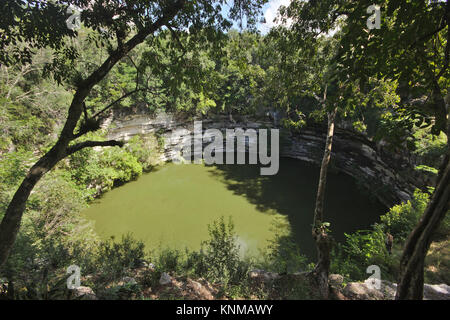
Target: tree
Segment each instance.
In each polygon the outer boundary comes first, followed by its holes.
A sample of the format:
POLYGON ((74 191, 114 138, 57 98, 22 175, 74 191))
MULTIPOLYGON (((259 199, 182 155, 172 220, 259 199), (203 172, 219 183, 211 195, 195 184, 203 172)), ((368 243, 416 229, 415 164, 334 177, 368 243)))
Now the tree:
MULTIPOLYGON (((442 131, 449 136, 448 106, 444 97, 448 94, 450 45, 449 39, 450 7, 449 3, 424 1, 404 2, 390 2, 386 1, 381 3, 383 28, 371 31, 369 37, 366 30, 359 28, 359 35, 353 34, 360 24, 356 21, 355 14, 363 9, 366 3, 359 3, 347 17, 347 33, 343 43, 342 62, 353 72, 359 67, 358 75, 362 78, 372 75, 379 77, 389 77, 398 81, 400 85, 399 92, 402 97, 400 114, 406 114, 407 118, 413 119, 418 126, 431 126, 433 133, 437 134, 442 131), (351 49, 356 49, 353 53, 353 57, 348 57, 351 49)), ((432 236, 448 212, 450 196, 449 177, 449 148, 439 171, 436 187, 429 204, 417 226, 411 233, 405 245, 400 264, 400 275, 396 299, 423 299, 423 283, 424 261, 432 240, 432 236)))
MULTIPOLYGON (((0 28, 4 31, 0 40, 0 63, 8 65, 14 63, 29 63, 36 48, 51 47, 54 51, 53 62, 46 67, 47 73, 52 75, 60 84, 65 83, 74 89, 74 93, 64 125, 54 146, 39 159, 30 169, 11 200, 0 225, 0 267, 6 261, 16 238, 28 197, 38 181, 62 159, 84 148, 99 146, 122 146, 123 142, 114 140, 106 141, 90 141, 76 142, 77 139, 89 132, 97 130, 100 122, 96 114, 90 116, 85 103, 94 87, 100 83, 115 66, 137 46, 164 28, 186 30, 193 35, 206 28, 212 31, 223 30, 231 27, 231 22, 222 15, 222 6, 226 1, 200 1, 190 2, 183 0, 168 0, 155 2, 131 0, 127 1, 115 0, 108 1, 107 6, 103 0, 45 1, 32 1, 10 0, 2 2, 0 8, 8 19, 3 19, 0 28), (97 32, 94 40, 100 41, 106 48, 108 53, 106 59, 86 76, 75 69, 74 65, 79 55, 75 46, 71 45, 70 38, 76 37, 77 31, 67 30, 65 22, 67 18, 66 9, 69 4, 75 5, 82 9, 81 19, 85 26, 97 32)), ((249 23, 254 23, 264 0, 234 2, 229 12, 229 18, 235 19, 246 15, 249 23)), ((133 92, 129 92, 109 105, 110 107, 133 92)))
MULTIPOLYGON (((399 105, 394 109, 395 115, 400 119, 414 122, 418 126, 431 126, 433 133, 445 132, 449 137, 450 125, 448 118, 449 106, 445 99, 449 85, 449 72, 450 48, 449 38, 450 8, 449 2, 411 1, 378 1, 381 8, 381 28, 369 30, 365 25, 369 15, 367 9, 373 1, 326 0, 328 1, 293 1, 287 12, 298 21, 303 28, 318 33, 327 33, 336 28, 340 28, 342 36, 336 61, 349 75, 364 84, 372 77, 380 80, 387 79, 398 82, 399 86, 396 92, 402 97, 399 105)), ((449 209, 450 190, 449 183, 449 148, 439 171, 438 181, 430 202, 422 218, 410 235, 404 249, 400 265, 400 277, 396 299, 421 299, 423 295, 423 272, 424 260, 431 243, 431 237, 442 221, 449 209)))
MULTIPOLYGON (((289 7, 282 7, 280 11, 282 22, 290 23, 289 27, 279 29, 278 33, 282 43, 277 45, 287 54, 281 58, 283 67, 290 75, 285 86, 289 95, 293 92, 300 92, 306 97, 314 98, 312 105, 320 107, 312 110, 309 115, 315 118, 326 115, 327 120, 326 141, 321 165, 315 205, 312 233, 316 243, 318 254, 318 261, 314 270, 313 274, 323 298, 328 298, 329 289, 328 284, 328 278, 332 245, 332 240, 329 234, 328 224, 324 220, 324 205, 328 166, 330 164, 334 133, 337 116, 344 118, 360 112, 366 105, 380 105, 384 107, 394 107, 398 99, 394 91, 395 87, 389 80, 369 78, 363 81, 358 77, 349 73, 345 65, 339 60, 343 41, 346 34, 337 29, 333 35, 327 34, 330 29, 330 24, 315 21, 315 14, 320 14, 324 8, 316 1, 293 1, 289 7), (322 33, 321 28, 326 30, 322 33)), ((297 119, 306 118, 302 110, 296 110, 297 119)), ((337 21, 335 25, 339 26, 341 22, 337 21)))
MULTIPOLYGON (((289 78, 285 78, 282 87, 287 88, 285 97, 281 97, 280 102, 286 102, 292 99, 291 92, 300 92, 300 95, 314 99, 315 108, 310 115, 318 114, 327 116, 327 126, 325 146, 320 171, 313 217, 312 234, 316 244, 318 259, 316 266, 311 274, 323 299, 328 299, 329 293, 328 279, 330 264, 330 258, 333 240, 329 234, 328 224, 324 220, 324 206, 328 167, 330 163, 336 116, 339 110, 344 113, 346 107, 342 100, 346 90, 354 87, 341 80, 339 70, 331 61, 335 54, 334 46, 335 40, 331 38, 317 37, 309 32, 299 32, 294 28, 288 29, 281 27, 272 32, 270 36, 276 39, 278 48, 282 50, 279 69, 283 73, 290 74, 289 78)), ((286 108, 291 108, 290 103, 288 102, 286 108)), ((302 111, 296 110, 297 115, 302 111)), ((302 118, 296 120, 301 122, 302 118)))

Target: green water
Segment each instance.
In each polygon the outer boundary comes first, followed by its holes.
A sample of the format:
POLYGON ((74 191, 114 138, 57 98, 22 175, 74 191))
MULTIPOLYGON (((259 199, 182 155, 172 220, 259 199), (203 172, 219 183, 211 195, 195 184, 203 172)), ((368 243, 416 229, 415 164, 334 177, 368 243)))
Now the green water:
MULTIPOLYGON (((225 165, 217 166, 168 164, 142 176, 138 180, 114 189, 93 203, 84 213, 90 219, 95 221, 95 229, 102 237, 119 236, 130 232, 138 239, 142 240, 148 248, 166 247, 198 249, 202 240, 208 239, 207 225, 222 216, 232 217, 242 250, 254 253, 267 245, 267 240, 274 237, 274 226, 284 221, 298 242, 304 254, 310 256, 314 255, 314 246, 310 230, 319 170, 316 166, 294 159, 281 159, 279 173, 273 176, 260 176, 258 165, 225 165)), ((326 220, 330 222, 336 240, 343 240, 344 233, 367 227, 377 221, 379 215, 384 213, 385 207, 371 200, 349 176, 330 172, 328 180, 325 211, 326 220)))

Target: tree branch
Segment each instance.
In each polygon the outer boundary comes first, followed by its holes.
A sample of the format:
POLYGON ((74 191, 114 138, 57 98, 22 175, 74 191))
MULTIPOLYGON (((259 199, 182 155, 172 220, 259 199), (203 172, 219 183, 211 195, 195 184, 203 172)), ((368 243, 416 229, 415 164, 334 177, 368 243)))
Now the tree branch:
POLYGON ((166 26, 168 28, 172 35, 174 39, 175 39, 183 53, 182 55, 183 57, 186 52, 186 50, 185 48, 181 42, 179 37, 178 35, 169 23, 167 23, 166 26))
POLYGON ((98 68, 85 79, 78 83, 76 92, 69 108, 69 113, 65 124, 62 129, 60 137, 66 143, 71 140, 73 140, 74 134, 74 130, 77 124, 82 111, 82 104, 94 86, 103 79, 106 75, 114 66, 114 65, 136 46, 144 41, 146 37, 168 23, 172 19, 175 17, 178 12, 185 4, 186 0, 179 0, 171 6, 164 10, 162 16, 152 23, 140 30, 129 40, 121 47, 112 52, 99 68, 98 68))
POLYGON ((95 118, 110 108, 115 104, 121 101, 127 97, 139 91, 146 90, 146 88, 136 88, 136 89, 125 94, 108 105, 98 112, 91 117, 94 118, 95 118))
POLYGON ((109 140, 105 141, 86 141, 78 143, 68 147, 66 151, 66 155, 64 156, 68 156, 80 150, 88 147, 105 146, 117 146, 121 147, 125 144, 124 143, 123 141, 112 140, 109 140))

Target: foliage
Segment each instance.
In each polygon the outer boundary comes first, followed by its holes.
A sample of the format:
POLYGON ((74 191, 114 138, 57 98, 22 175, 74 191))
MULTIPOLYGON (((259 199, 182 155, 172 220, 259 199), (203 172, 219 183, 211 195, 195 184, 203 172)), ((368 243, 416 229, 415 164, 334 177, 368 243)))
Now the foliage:
POLYGON ((130 234, 127 234, 122 236, 120 241, 116 241, 113 237, 107 240, 102 241, 95 247, 94 256, 84 263, 86 273, 93 273, 96 277, 97 286, 100 284, 104 285, 113 281, 118 280, 127 275, 127 270, 135 268, 139 265, 141 260, 145 258, 144 245, 143 243, 134 239, 130 234))
POLYGON ((113 187, 135 179, 141 175, 144 169, 148 169, 150 166, 149 160, 152 156, 152 151, 146 149, 147 143, 137 137, 132 142, 128 149, 120 148, 116 147, 98 151, 88 148, 80 151, 74 154, 69 157, 69 170, 74 180, 80 187, 97 188, 102 192, 109 190, 113 187))
POLYGON ((10 188, 16 186, 25 175, 27 167, 27 161, 32 157, 32 153, 28 151, 18 150, 20 151, 6 153, 0 160, 0 192, 6 192, 10 188))
MULTIPOLYGON (((391 255, 389 255, 385 245, 386 233, 388 232, 393 235, 394 243, 394 247, 400 248, 402 246, 422 215, 429 201, 430 194, 416 189, 412 199, 405 203, 393 206, 385 215, 380 216, 380 222, 375 224, 370 230, 360 231, 350 234, 346 234, 346 241, 335 248, 331 268, 332 272, 342 274, 353 280, 363 280, 367 278, 366 269, 369 265, 376 265, 380 266, 384 278, 392 281, 396 281, 398 269, 397 268, 399 256, 395 249, 391 255)), ((436 239, 443 236, 447 236, 450 231, 449 224, 450 218, 447 216, 435 236, 436 239)))
POLYGON ((334 257, 331 268, 332 272, 342 274, 353 280, 363 280, 367 278, 366 268, 371 265, 378 265, 382 269, 383 275, 388 275, 394 280, 392 269, 394 265, 393 261, 389 255, 385 245, 385 234, 381 225, 375 224, 372 230, 364 231, 358 231, 352 234, 346 234, 346 240, 344 244, 337 247, 333 252, 334 257))
POLYGON ((8 67, 4 65, 0 65, 0 130, 2 133, 2 140, 0 143, 0 152, 14 150, 18 145, 22 149, 33 150, 50 142, 54 138, 52 134, 55 129, 60 123, 58 117, 64 113, 69 95, 62 87, 58 87, 55 82, 42 77, 42 64, 47 58, 47 50, 40 50, 36 56, 32 64, 24 66, 16 66, 8 67))
POLYGON ((439 168, 446 151, 447 145, 447 136, 443 133, 436 135, 431 134, 430 129, 421 129, 416 127, 414 130, 414 147, 413 154, 418 157, 417 163, 434 168, 439 168))
POLYGON ((416 190, 414 194, 413 199, 403 204, 393 206, 386 214, 380 217, 381 221, 385 228, 385 231, 391 233, 397 241, 405 241, 407 237, 419 220, 423 213, 429 200, 429 194, 416 190))
MULTIPOLYGON (((165 28, 149 34, 144 43, 118 62, 99 83, 94 86, 85 101, 87 116, 93 116, 96 130, 75 141, 103 140, 107 135, 97 127, 108 117, 143 109, 147 111, 168 110, 190 115, 209 116, 216 114, 264 116, 268 113, 281 115, 283 127, 298 131, 311 122, 322 122, 330 106, 338 105, 340 123, 379 141, 389 142, 399 152, 408 147, 419 170, 435 172, 448 146, 444 132, 443 98, 448 92, 448 4, 437 1, 381 1, 382 29, 366 30, 365 25, 369 0, 355 2, 349 0, 291 1, 291 7, 281 9, 281 20, 291 21, 290 28, 276 27, 265 37, 256 32, 231 30, 232 20, 246 15, 250 27, 255 26, 263 0, 253 1, 234 1, 228 16, 222 15, 224 3, 220 1, 190 1, 165 28), (318 101, 326 91, 328 102, 324 110, 318 101), (102 111, 113 104, 114 108, 102 111)), ((0 111, 0 218, 2 218, 11 197, 33 162, 54 143, 65 119, 74 89, 129 39, 156 21, 163 10, 173 7, 174 1, 110 1, 110 5, 104 6, 102 1, 26 1, 13 0, 0 3, 4 18, 0 24, 0 111), (66 7, 69 3, 83 7, 81 30, 73 31, 65 27, 66 7)), ((64 281, 66 267, 72 263, 80 264, 84 271, 96 275, 92 285, 97 289, 108 283, 118 281, 145 256, 142 244, 126 235, 120 242, 98 240, 91 224, 78 214, 92 198, 153 168, 164 145, 163 135, 158 131, 154 136, 135 136, 128 141, 124 148, 84 149, 72 155, 43 178, 31 195, 13 253, 0 275, 15 283, 18 297, 50 298, 50 292, 64 281)), ((156 284, 162 271, 199 276, 223 284, 230 296, 244 295, 248 269, 255 266, 282 273, 309 269, 308 265, 291 236, 281 231, 270 241, 262 261, 255 262, 241 257, 232 222, 222 219, 209 226, 210 237, 200 251, 186 252, 165 248, 153 257, 156 268, 148 282, 156 284)), ((366 278, 365 268, 371 264, 377 264, 394 278, 397 255, 388 255, 384 244, 385 232, 391 232, 398 248, 419 220, 429 200, 428 193, 416 191, 411 201, 391 208, 372 229, 346 235, 346 241, 335 249, 332 270, 358 280, 366 278)), ((139 287, 112 286, 104 297, 138 296, 139 287)), ((436 236, 447 236, 450 229, 450 219, 448 213, 436 236)), ((304 288, 300 286, 283 295, 300 296, 304 288)), ((82 128, 90 121, 83 119, 76 126, 82 128)))
POLYGON ((37 187, 34 194, 30 198, 30 204, 24 216, 22 223, 22 228, 7 264, 0 272, 0 276, 6 277, 14 286, 17 297, 36 299, 48 298, 51 290, 59 290, 65 274, 65 270, 77 257, 89 255, 89 251, 97 241, 97 237, 90 223, 78 214, 86 205, 82 191, 70 180, 68 175, 55 171, 45 177, 37 187))
POLYGON ((131 138, 126 144, 125 148, 139 163, 142 167, 143 172, 149 170, 159 163, 158 156, 163 151, 164 145, 163 137, 157 133, 156 136, 151 135, 141 136, 138 135, 131 138))
POLYGON ((248 268, 247 264, 240 260, 239 249, 240 248, 237 242, 237 237, 234 231, 234 225, 230 218, 227 225, 222 216, 222 218, 210 225, 208 227, 210 239, 202 243, 202 249, 204 256, 204 264, 209 267, 206 273, 207 278, 213 281, 218 281, 225 284, 232 283, 238 283, 242 278, 247 276, 248 268))
POLYGON ((293 273, 307 270, 308 268, 306 257, 302 255, 298 244, 289 232, 289 227, 288 222, 284 219, 276 219, 273 224, 273 231, 274 237, 268 241, 268 245, 263 254, 264 259, 261 263, 261 269, 279 273, 293 273))

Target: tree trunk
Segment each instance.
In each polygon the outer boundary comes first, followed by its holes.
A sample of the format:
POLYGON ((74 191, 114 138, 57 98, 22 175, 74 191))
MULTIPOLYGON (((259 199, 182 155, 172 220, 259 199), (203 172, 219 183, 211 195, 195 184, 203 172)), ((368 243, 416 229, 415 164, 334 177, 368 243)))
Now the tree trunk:
MULTIPOLYGON (((400 273, 396 295, 396 300, 423 300, 424 270, 425 259, 432 241, 432 236, 442 222, 449 210, 450 194, 450 145, 447 141, 447 153, 439 170, 436 186, 430 201, 424 213, 416 227, 410 234, 405 245, 400 264, 400 273)), ((449 102, 450 96, 447 96, 445 100, 441 99, 445 109, 447 110, 447 126, 447 138, 450 138, 450 120, 448 117, 450 110, 449 102)))
POLYGON ((330 256, 332 245, 332 239, 327 233, 326 228, 323 224, 323 213, 327 175, 328 167, 330 162, 331 156, 332 145, 334 133, 335 119, 337 111, 337 107, 333 111, 328 113, 328 127, 324 153, 320 170, 320 174, 315 206, 312 234, 316 244, 318 255, 318 261, 313 273, 321 295, 323 299, 328 299, 329 293, 328 279, 330 263, 330 256))
POLYGON ((165 9, 160 18, 141 30, 125 43, 120 46, 108 56, 101 66, 80 83, 70 105, 66 121, 57 142, 48 153, 47 153, 31 168, 10 202, 0 225, 0 268, 4 265, 10 253, 13 246, 19 230, 23 213, 29 196, 36 183, 64 157, 85 147, 123 145, 119 142, 115 141, 87 141, 69 147, 69 143, 82 135, 75 135, 74 131, 82 114, 84 101, 94 86, 102 80, 115 65, 135 47, 144 41, 148 35, 153 33, 163 26, 168 24, 185 4, 186 0, 179 0, 165 9))
POLYGON ((19 187, 8 206, 3 219, 0 225, 0 266, 2 266, 6 261, 14 244, 20 225, 23 213, 25 209, 26 202, 33 188, 45 173, 49 171, 58 162, 61 155, 65 153, 66 144, 58 143, 31 168, 19 187))
POLYGON ((400 264, 400 279, 398 285, 396 296, 397 300, 412 299, 423 299, 424 269, 424 262, 432 240, 432 236, 448 212, 449 208, 450 194, 450 164, 448 153, 440 170, 440 176, 436 188, 428 205, 421 219, 418 224, 409 236, 403 252, 400 264))

